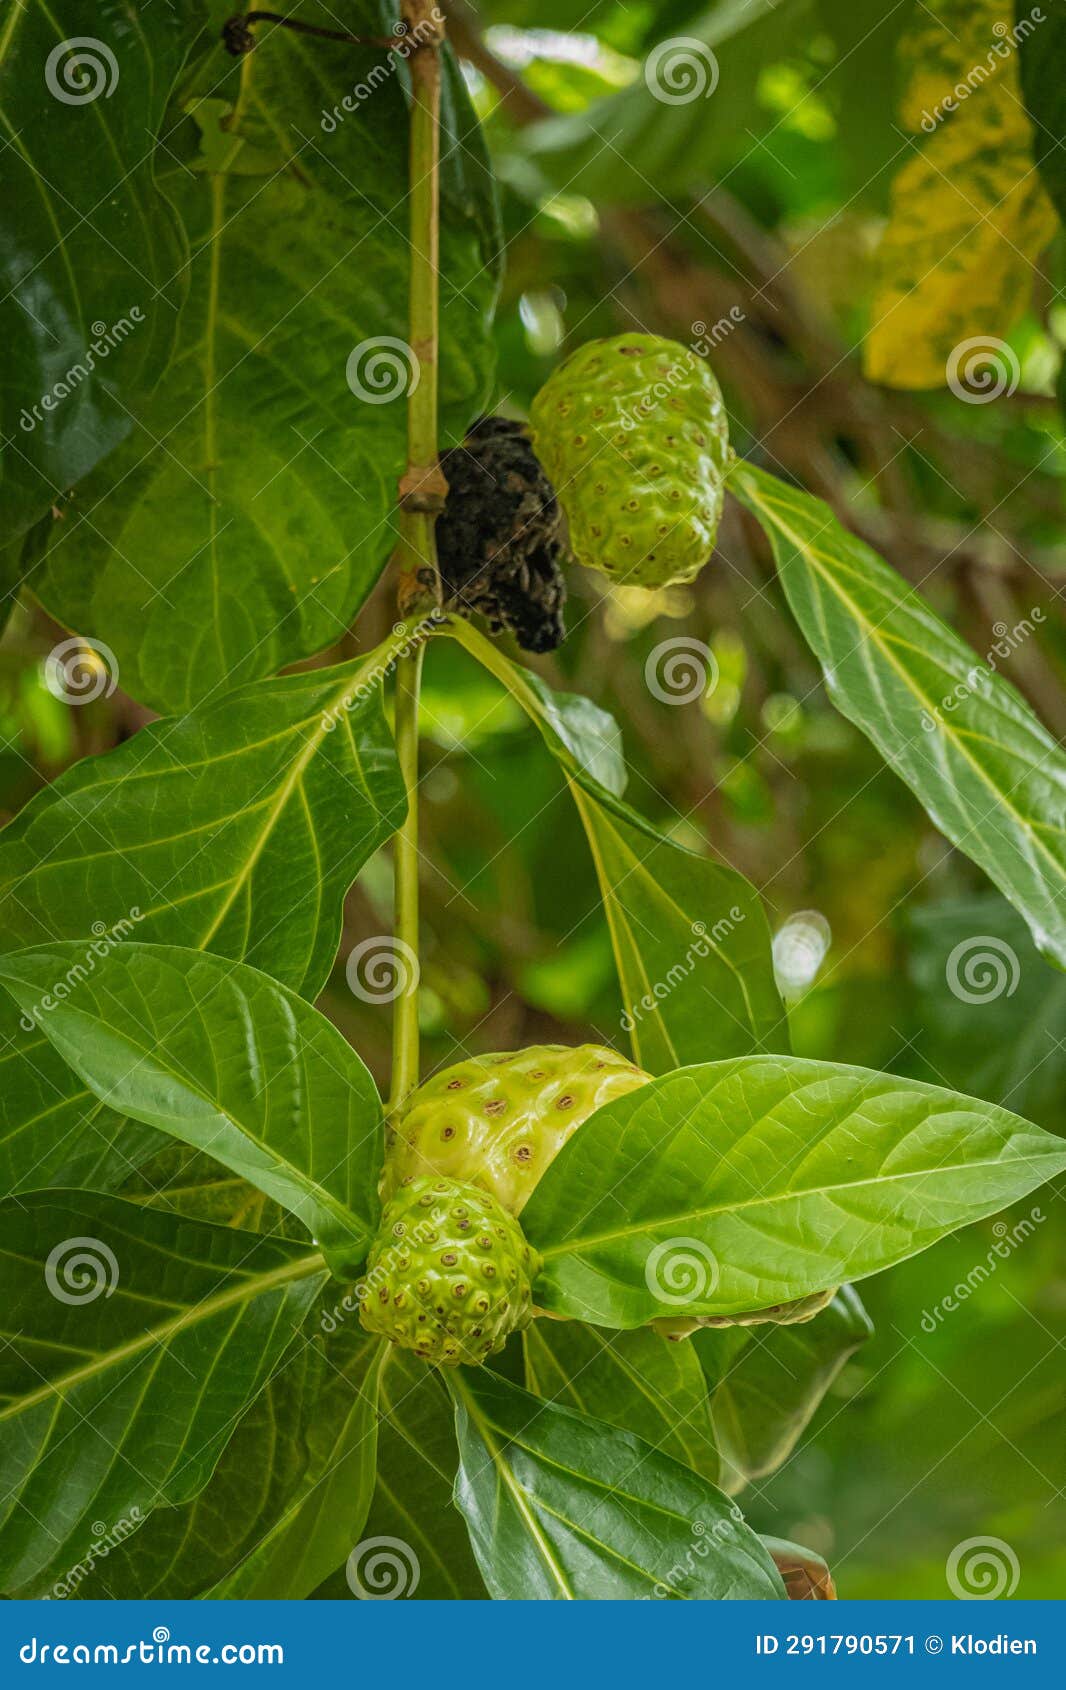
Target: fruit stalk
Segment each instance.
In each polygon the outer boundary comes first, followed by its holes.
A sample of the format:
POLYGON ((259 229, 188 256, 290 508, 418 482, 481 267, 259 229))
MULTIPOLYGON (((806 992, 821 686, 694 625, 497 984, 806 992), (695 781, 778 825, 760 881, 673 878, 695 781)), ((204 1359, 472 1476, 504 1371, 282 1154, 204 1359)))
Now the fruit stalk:
MULTIPOLYGON (((398 760, 407 795, 407 816, 394 841, 394 931, 401 970, 404 959, 419 956, 418 805, 418 752, 419 698, 423 648, 421 643, 398 659, 395 686, 395 734, 398 760)), ((419 1082, 418 976, 408 980, 394 1004, 391 1088, 388 1106, 390 1119, 419 1082)))
MULTIPOLYGON (((407 469, 399 485, 398 604, 404 618, 440 606, 441 592, 434 528, 448 490, 438 457, 439 195, 442 18, 432 0, 402 0, 411 82, 409 166, 410 232, 409 337, 419 376, 407 400, 408 438, 407 469)), ((419 928, 418 845, 418 733, 422 643, 419 639, 397 661, 395 689, 395 732, 399 762, 407 791, 408 815, 394 846, 394 932, 401 958, 418 956, 419 928)), ((395 1001, 389 1113, 398 1108, 419 1079, 418 977, 414 978, 395 1001)))
POLYGON ((448 492, 438 457, 439 239, 439 201, 442 16, 431 0, 403 0, 402 14, 406 29, 411 86, 409 170, 410 233, 409 334, 418 380, 408 395, 408 464, 399 486, 399 608, 405 617, 440 605, 441 591, 436 557, 435 524, 448 492))

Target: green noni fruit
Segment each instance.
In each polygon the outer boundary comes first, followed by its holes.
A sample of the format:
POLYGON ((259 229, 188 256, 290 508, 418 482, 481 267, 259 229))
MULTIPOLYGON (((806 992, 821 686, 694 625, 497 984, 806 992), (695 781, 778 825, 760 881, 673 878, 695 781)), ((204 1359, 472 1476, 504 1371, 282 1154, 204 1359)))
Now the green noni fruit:
POLYGON ((517 1223, 490 1194, 446 1178, 416 1177, 386 1206, 359 1290, 361 1324, 370 1332, 385 1337, 434 1365, 477 1365, 504 1346, 510 1334, 525 1328, 532 1316, 532 1280, 540 1264, 517 1223))
POLYGON ((403 1112, 391 1125, 381 1194, 389 1198, 407 1182, 434 1172, 491 1192, 504 1209, 517 1216, 551 1161, 580 1125, 600 1106, 648 1082, 650 1076, 608 1047, 548 1045, 470 1058, 431 1077, 412 1094, 403 1112))
POLYGON ((729 451, 727 418, 719 385, 707 361, 680 343, 650 335, 632 334, 586 343, 555 371, 534 399, 531 410, 534 446, 568 518, 571 547, 577 560, 625 584, 653 588, 693 579, 713 550, 724 497, 724 481, 729 451))

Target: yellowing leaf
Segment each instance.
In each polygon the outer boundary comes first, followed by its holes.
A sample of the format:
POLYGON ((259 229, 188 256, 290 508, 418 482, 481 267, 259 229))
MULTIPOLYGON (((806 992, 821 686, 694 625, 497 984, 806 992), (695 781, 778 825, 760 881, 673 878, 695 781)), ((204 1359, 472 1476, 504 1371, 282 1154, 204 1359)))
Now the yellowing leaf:
POLYGON ((973 383, 975 392, 991 397, 983 378, 974 375, 969 360, 974 340, 982 343, 999 391, 1018 380, 1011 354, 997 344, 1025 309, 1031 294, 1033 265, 1056 230, 1055 212, 1041 185, 1033 160, 1032 133, 1019 88, 1016 30, 1003 19, 1001 0, 944 0, 930 13, 921 8, 900 49, 908 73, 899 113, 915 139, 893 182, 890 217, 878 255, 879 276, 865 351, 865 371, 871 379, 904 389, 973 383))

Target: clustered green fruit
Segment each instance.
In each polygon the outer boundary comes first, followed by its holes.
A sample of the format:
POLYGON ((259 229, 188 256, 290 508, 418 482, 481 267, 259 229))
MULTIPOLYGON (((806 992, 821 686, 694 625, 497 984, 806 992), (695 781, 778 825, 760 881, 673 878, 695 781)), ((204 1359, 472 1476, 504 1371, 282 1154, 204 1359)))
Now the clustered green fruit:
POLYGON ((548 1166, 577 1128, 600 1107, 648 1082, 650 1076, 608 1047, 549 1045, 472 1057, 435 1075, 413 1092, 403 1113, 391 1124, 382 1187, 385 1199, 426 1174, 439 1174, 489 1192, 510 1214, 518 1215, 548 1166))
POLYGON ((713 550, 724 497, 724 481, 729 453, 727 417, 719 385, 708 363, 689 348, 657 336, 635 334, 587 342, 554 372, 532 403, 533 444, 568 518, 571 547, 577 560, 629 585, 656 588, 693 579, 713 550))
POLYGON ((365 1329, 411 1351, 433 1365, 478 1365, 503 1348, 511 1333, 522 1330, 532 1318, 532 1281, 540 1264, 515 1220, 489 1194, 447 1178, 419 1177, 404 1185, 385 1209, 360 1288, 360 1319, 365 1329))

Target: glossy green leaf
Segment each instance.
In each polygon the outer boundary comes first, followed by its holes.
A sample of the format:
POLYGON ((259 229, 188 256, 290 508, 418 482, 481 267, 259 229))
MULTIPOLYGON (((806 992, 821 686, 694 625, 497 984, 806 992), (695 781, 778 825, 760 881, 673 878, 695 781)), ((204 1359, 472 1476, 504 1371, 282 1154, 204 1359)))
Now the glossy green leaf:
POLYGON ((199 0, 132 10, 126 0, 97 0, 90 20, 80 0, 49 0, 49 4, 12 4, 0 29, 0 248, 4 252, 0 336, 6 352, 0 386, 1 433, 7 445, 0 495, 0 531, 6 539, 26 528, 136 427, 136 416, 172 353, 185 291, 186 244, 172 206, 156 182, 152 142, 162 127, 166 101, 207 10, 199 0))
MULTIPOLYGON (((327 646, 340 636, 378 578, 393 543, 390 521, 405 460, 406 394, 417 369, 407 338, 409 260, 408 121, 403 79, 384 50, 312 39, 264 24, 254 52, 233 60, 218 37, 232 6, 213 5, 209 42, 173 107, 159 177, 180 218, 193 254, 177 355, 132 435, 84 485, 35 585, 46 605, 66 624, 112 648, 125 690, 158 708, 180 710, 327 646)), ((442 150, 440 401, 445 435, 458 438, 485 402, 492 365, 490 326, 496 291, 496 216, 492 178, 460 76, 449 68, 442 150)), ((362 0, 346 9, 345 28, 380 34, 384 9, 362 0)), ((324 0, 311 0, 300 19, 336 28, 336 14, 324 0)))
MULTIPOLYGON (((355 1327, 324 1354, 320 1353, 313 1388, 304 1393, 299 1431, 304 1465, 298 1481, 280 1508, 265 1510, 260 1531, 249 1535, 232 1568, 207 1593, 215 1599, 304 1599, 351 1551, 361 1536, 374 1493, 376 1463, 378 1386, 388 1347, 355 1327)), ((268 1470, 274 1475, 279 1457, 272 1452, 268 1470)), ((234 1462, 234 1470, 247 1475, 247 1464, 234 1462)))
POLYGON ((643 819, 597 799, 586 786, 573 786, 574 796, 589 838, 612 937, 624 1005, 622 1029, 630 1035, 635 1061, 652 1073, 666 1073, 686 1063, 788 1047, 787 1022, 774 977, 768 922, 757 892, 741 873, 650 833, 643 819))
POLYGON ((632 84, 577 115, 546 119, 531 131, 525 142, 538 163, 565 192, 584 194, 598 203, 643 203, 702 189, 739 150, 750 145, 750 134, 770 119, 757 103, 759 77, 768 59, 785 58, 811 24, 806 0, 727 0, 711 8, 692 7, 694 15, 685 28, 650 47, 632 84))
POLYGON ((1061 966, 1066 966, 1066 755, 1016 691, 995 669, 995 655, 984 662, 863 542, 844 529, 824 503, 746 464, 738 464, 730 478, 731 489, 762 525, 770 538, 786 596, 804 635, 820 661, 833 703, 871 739, 887 762, 916 795, 942 833, 977 863, 1027 920, 1038 948, 1061 966))
POLYGON ((658 1450, 714 1483, 719 1481, 719 1461, 707 1403, 707 1383, 696 1352, 689 1344, 674 1344, 649 1329, 621 1333, 603 1331, 583 1323, 537 1320, 524 1335, 527 1386, 536 1395, 634 1433, 658 1450))
POLYGON ((775 1472, 788 1458, 847 1360, 872 1335, 873 1327, 853 1286, 844 1286, 825 1310, 804 1324, 700 1329, 689 1341, 711 1389, 710 1413, 725 1469, 721 1487, 732 1495, 747 1483, 775 1472))
POLYGON ((609 923, 624 1006, 620 1030, 630 1036, 635 1060, 651 1073, 666 1073, 685 1063, 788 1046, 787 1023, 774 978, 769 928, 757 892, 741 874, 673 843, 621 800, 626 773, 613 720, 585 699, 552 693, 543 682, 513 663, 466 624, 454 623, 451 631, 501 682, 529 715, 565 773, 586 830, 609 923))
MULTIPOLYGON (((373 1483, 373 1411, 363 1439, 349 1437, 357 1404, 369 1401, 368 1368, 378 1357, 379 1346, 356 1327, 324 1345, 311 1319, 270 1380, 241 1419, 206 1486, 188 1504, 157 1508, 134 1536, 92 1559, 67 1593, 82 1599, 186 1599, 229 1594, 230 1581, 245 1578, 253 1586, 247 1593, 275 1599, 297 1599, 307 1593, 320 1565, 345 1556, 361 1528, 373 1483), (329 1513, 319 1521, 310 1518, 309 1508, 330 1493, 329 1513), (286 1554, 269 1554, 274 1542, 285 1543, 286 1554)), ((320 1306, 330 1304, 333 1294, 328 1285, 320 1306)))
MULTIPOLYGON (((418 1568, 418 1580, 408 1594, 420 1600, 483 1600, 487 1594, 473 1556, 465 1524, 451 1497, 459 1458, 451 1405, 438 1373, 408 1353, 391 1348, 381 1380, 377 1486, 365 1531, 366 1541, 390 1537, 406 1545, 418 1568)), ((350 1595, 347 1581, 332 1594, 350 1595)))
MULTIPOLYGON (((321 989, 337 952, 344 896, 360 868, 402 820, 407 803, 380 697, 380 677, 401 637, 397 636, 359 663, 250 685, 213 706, 150 725, 110 753, 77 763, 29 804, 0 835, 0 920, 9 946, 83 937, 85 958, 126 938, 180 944, 251 962, 309 998, 321 989)), ((0 1192, 54 1185, 108 1187, 120 1181, 155 1139, 144 1127, 133 1128, 91 1096, 33 1027, 21 1027, 5 1002, 1 1015, 6 1034, 0 1059, 0 1192)))
POLYGON ((773 1563, 739 1512, 713 1485, 630 1433, 571 1410, 543 1402, 484 1369, 463 1369, 448 1378, 455 1400, 461 1463, 455 1490, 488 1591, 495 1599, 775 1599, 784 1593, 773 1563))
POLYGON ((389 650, 363 662, 251 685, 211 707, 149 725, 105 756, 80 761, 46 789, 0 834, 0 917, 8 948, 93 934, 185 945, 246 961, 311 999, 322 987, 337 952, 344 894, 367 859, 400 825, 407 805, 382 705, 380 677, 389 650))
POLYGON ((523 1211, 523 1231, 545 1260, 534 1290, 537 1306, 606 1326, 630 1328, 662 1315, 728 1314, 759 1309, 867 1276, 914 1254, 960 1226, 995 1212, 1066 1168, 1066 1143, 991 1104, 911 1081, 858 1068, 802 1059, 751 1057, 681 1070, 599 1109, 555 1158, 523 1211))
POLYGON ((75 942, 14 952, 0 960, 0 979, 25 1015, 33 1019, 80 1078, 108 1105, 213 1156, 298 1216, 339 1267, 360 1265, 374 1231, 378 1210, 375 1182, 381 1156, 381 1106, 371 1075, 337 1029, 309 1004, 256 969, 188 949, 129 943, 86 963, 84 945, 75 942))
POLYGON ((326 1278, 323 1258, 305 1247, 153 1212, 98 1194, 38 1193, 5 1203, 0 1210, 0 1274, 3 1286, 0 1366, 0 1590, 43 1595, 55 1584, 75 1578, 104 1521, 121 1542, 154 1508, 184 1503, 205 1485, 239 1417, 275 1371, 326 1278))
POLYGON ((51 1187, 108 1190, 122 1183, 160 1143, 159 1134, 142 1123, 131 1123, 103 1105, 77 1077, 43 1034, 20 1025, 20 1015, 5 995, 0 1010, 0 1198, 24 1191, 51 1187))

